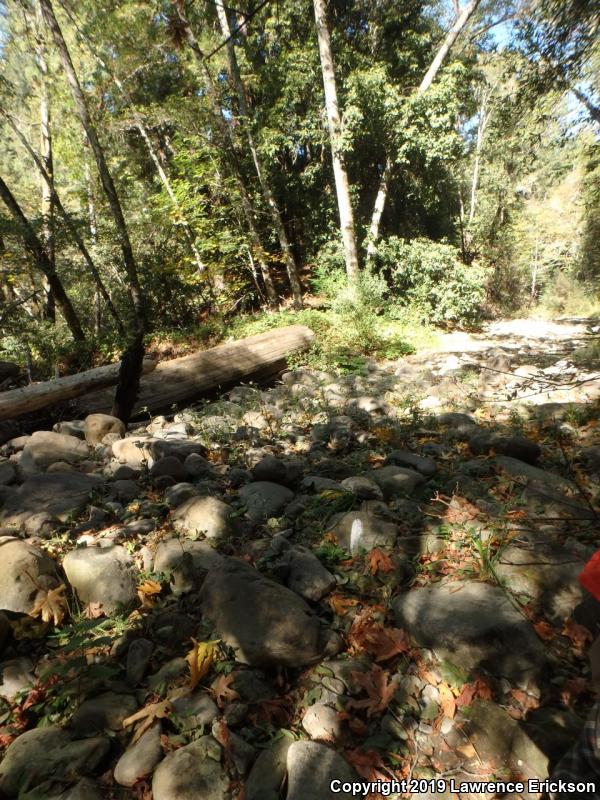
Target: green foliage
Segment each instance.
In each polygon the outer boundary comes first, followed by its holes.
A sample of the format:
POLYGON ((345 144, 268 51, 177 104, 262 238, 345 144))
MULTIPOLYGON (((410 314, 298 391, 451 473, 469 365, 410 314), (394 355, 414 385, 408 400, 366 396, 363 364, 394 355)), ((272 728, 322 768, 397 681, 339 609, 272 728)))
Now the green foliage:
POLYGON ((417 312, 423 321, 440 324, 453 323, 463 325, 473 324, 479 317, 485 294, 484 272, 476 266, 463 264, 460 260, 458 249, 450 245, 419 239, 408 242, 395 237, 391 237, 377 245, 377 261, 379 268, 389 274, 395 303, 412 309, 417 312))

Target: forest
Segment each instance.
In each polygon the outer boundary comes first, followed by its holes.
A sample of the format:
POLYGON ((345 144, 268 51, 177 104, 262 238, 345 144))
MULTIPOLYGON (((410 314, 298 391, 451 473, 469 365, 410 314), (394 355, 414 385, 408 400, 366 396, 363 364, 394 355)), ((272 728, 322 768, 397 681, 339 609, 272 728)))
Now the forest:
POLYGON ((599 798, 600 702, 600 5, 586 0, 0 0, 0 800, 369 800, 599 798))
POLYGON ((485 319, 543 308, 550 317, 593 309, 598 294, 599 184, 598 147, 598 12, 587 0, 512 0, 508 2, 334 2, 325 4, 270 2, 235 9, 222 3, 65 3, 4 2, 0 19, 0 123, 2 127, 0 241, 1 356, 26 368, 32 381, 111 361, 137 338, 148 343, 211 342, 295 320, 306 321, 321 332, 316 361, 343 365, 360 353, 398 354, 422 340, 425 327, 473 326, 485 319))

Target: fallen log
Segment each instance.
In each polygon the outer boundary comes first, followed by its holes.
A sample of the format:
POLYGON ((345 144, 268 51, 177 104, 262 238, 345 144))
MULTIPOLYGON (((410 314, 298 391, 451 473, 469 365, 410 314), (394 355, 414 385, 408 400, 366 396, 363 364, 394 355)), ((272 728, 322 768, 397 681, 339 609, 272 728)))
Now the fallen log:
MULTIPOLYGON (((308 328, 300 324, 275 329, 244 339, 219 345, 211 349, 160 363, 152 373, 141 380, 139 397, 134 408, 134 416, 146 411, 154 413, 190 403, 204 396, 223 390, 244 381, 262 382, 277 376, 286 368, 288 355, 305 350, 314 342, 314 333, 308 328)), ((112 393, 105 391, 96 391, 78 400, 77 407, 82 414, 111 411, 112 393)))
MULTIPOLYGON (((278 375, 286 368, 288 355, 307 349, 314 340, 314 333, 303 325, 294 325, 277 329, 158 364, 155 360, 145 357, 139 397, 134 408, 134 415, 146 410, 153 413, 186 403, 244 381, 262 382, 278 375)), ((80 398, 76 406, 78 414, 98 412, 110 413, 113 402, 113 386, 117 384, 120 362, 74 375, 0 393, 0 421, 17 418, 74 398, 80 398)))
MULTIPOLYGON (((84 372, 3 392, 0 392, 0 421, 12 419, 25 415, 74 398, 93 390, 116 385, 118 381, 120 362, 96 368, 84 372)), ((151 358, 144 358, 143 369, 146 374, 155 369, 157 361, 151 358)))

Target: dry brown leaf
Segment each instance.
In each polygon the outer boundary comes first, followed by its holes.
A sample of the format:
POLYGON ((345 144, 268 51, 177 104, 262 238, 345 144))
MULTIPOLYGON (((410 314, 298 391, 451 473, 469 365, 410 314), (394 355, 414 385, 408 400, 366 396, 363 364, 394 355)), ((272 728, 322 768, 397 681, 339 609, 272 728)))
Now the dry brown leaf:
POLYGON ((96 619, 104 615, 105 613, 102 608, 102 604, 98 602, 91 602, 87 604, 82 613, 85 618, 90 619, 96 619))
POLYGON ((46 590, 41 588, 38 593, 38 597, 30 613, 32 617, 41 617, 42 621, 46 623, 52 622, 56 626, 62 622, 68 609, 68 604, 64 593, 66 589, 64 584, 52 589, 46 590))
POLYGON ((221 709, 229 703, 239 699, 239 694, 232 686, 235 676, 232 672, 228 675, 221 674, 212 684, 211 689, 218 707, 221 709))
POLYGON ((358 672, 352 672, 352 679, 367 692, 367 698, 360 700, 352 700, 347 703, 346 708, 365 709, 368 717, 382 713, 387 707, 396 693, 398 682, 397 677, 390 679, 390 673, 384 670, 375 663, 368 673, 358 672))
POLYGON ((381 662, 408 651, 410 647, 410 641, 405 631, 397 628, 387 628, 371 619, 371 609, 366 610, 356 615, 348 635, 348 640, 352 650, 359 651, 366 651, 374 655, 377 662, 381 662))
POLYGON ((440 693, 440 704, 444 715, 450 719, 454 718, 456 711, 456 702, 450 687, 444 683, 439 683, 438 690, 440 693))
POLYGON ((524 711, 539 708, 539 700, 523 691, 518 689, 511 689, 511 696, 517 701, 524 711))
POLYGON ((142 724, 138 727, 131 741, 132 744, 138 741, 141 737, 151 726, 156 720, 166 718, 170 713, 174 709, 169 699, 156 703, 150 704, 141 709, 137 712, 123 720, 123 728, 128 727, 134 723, 143 720, 142 724))
POLYGON ((367 560, 370 573, 374 575, 380 572, 386 574, 395 571, 395 566, 390 556, 379 548, 375 548, 369 552, 367 560))
POLYGON ((551 641, 554 637, 555 633, 553 628, 547 621, 539 620, 532 625, 539 638, 545 641, 551 641))
POLYGON ((565 623, 562 632, 562 634, 568 637, 576 648, 580 650, 588 643, 593 640, 593 635, 586 627, 576 622, 570 617, 565 623))
POLYGON ((341 616, 345 615, 351 607, 355 607, 358 603, 357 599, 344 597, 341 595, 335 594, 327 598, 330 606, 336 615, 341 616))
POLYGON ((358 749, 345 751, 344 755, 347 762, 351 764, 359 775, 366 780, 372 782, 379 780, 389 782, 389 777, 385 771, 385 766, 382 755, 376 751, 365 751, 358 749))

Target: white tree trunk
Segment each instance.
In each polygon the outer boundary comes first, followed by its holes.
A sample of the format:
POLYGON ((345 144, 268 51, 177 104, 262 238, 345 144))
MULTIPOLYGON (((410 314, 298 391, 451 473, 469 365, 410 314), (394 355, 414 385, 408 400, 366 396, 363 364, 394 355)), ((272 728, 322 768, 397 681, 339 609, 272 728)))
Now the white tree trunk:
MULTIPOLYGON (((457 13, 457 17, 452 27, 448 32, 442 44, 417 90, 415 95, 419 96, 428 90, 432 84, 444 61, 459 35, 479 5, 482 0, 472 0, 461 10, 456 2, 455 7, 457 13)), ((389 155, 378 190, 372 215, 367 246, 367 254, 368 258, 372 257, 379 234, 380 222, 387 198, 389 180, 393 171, 393 163, 389 155)))
POLYGON ((340 150, 341 126, 330 37, 327 20, 325 0, 314 0, 314 8, 325 96, 325 102, 328 121, 341 232, 348 280, 351 285, 356 285, 359 275, 359 269, 353 213, 351 201, 349 180, 345 164, 340 150))

